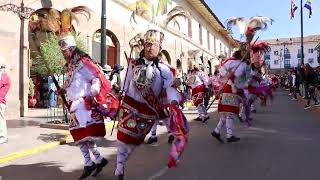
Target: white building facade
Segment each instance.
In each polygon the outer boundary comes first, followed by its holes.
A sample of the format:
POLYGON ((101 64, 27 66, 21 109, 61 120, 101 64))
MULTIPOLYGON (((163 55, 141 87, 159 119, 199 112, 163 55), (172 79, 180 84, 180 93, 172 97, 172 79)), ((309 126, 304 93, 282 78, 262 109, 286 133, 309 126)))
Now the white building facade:
MULTIPOLYGON (((271 51, 265 55, 265 61, 269 66, 271 70, 283 70, 301 66, 302 62, 301 41, 300 37, 295 37, 291 38, 286 38, 266 40, 264 41, 270 43, 271 51)), ((320 41, 320 35, 313 35, 304 37, 304 64, 308 63, 312 67, 316 67, 320 65, 316 48, 320 41)))

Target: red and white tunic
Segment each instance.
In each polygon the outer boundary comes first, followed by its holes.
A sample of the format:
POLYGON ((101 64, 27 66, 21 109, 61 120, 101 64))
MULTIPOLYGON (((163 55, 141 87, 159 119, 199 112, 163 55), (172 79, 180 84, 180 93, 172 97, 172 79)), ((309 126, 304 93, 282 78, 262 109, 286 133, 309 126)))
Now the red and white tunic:
POLYGON ((155 121, 161 119, 168 117, 168 115, 165 111, 164 105, 174 100, 178 102, 181 100, 180 95, 175 88, 173 88, 174 79, 173 74, 168 66, 162 63, 159 63, 157 68, 153 61, 149 61, 144 58, 145 63, 137 64, 137 60, 131 60, 128 69, 128 73, 124 88, 125 94, 121 108, 123 115, 120 121, 117 136, 118 140, 126 144, 138 145, 142 143, 152 127, 155 121), (160 74, 159 68, 161 72, 160 74))
MULTIPOLYGON (((70 104, 69 110, 71 115, 71 119, 69 129, 73 138, 76 143, 100 137, 104 137, 106 133, 105 129, 104 120, 103 114, 101 114, 101 107, 98 105, 93 105, 85 99, 86 97, 91 96, 95 97, 96 101, 99 103, 107 104, 106 99, 111 90, 110 82, 106 79, 103 73, 100 68, 93 63, 88 57, 81 57, 76 55, 74 59, 74 63, 70 63, 68 67, 67 74, 67 79, 64 85, 70 104)), ((107 111, 107 108, 103 109, 103 110, 107 111)))
POLYGON ((242 87, 243 85, 242 83, 237 85, 236 81, 237 82, 241 82, 240 78, 244 76, 245 76, 245 72, 247 67, 246 63, 242 62, 240 60, 233 58, 226 60, 221 66, 219 70, 222 82, 224 82, 224 83, 221 96, 219 101, 218 108, 218 112, 221 113, 229 113, 237 115, 239 114, 239 110, 240 100, 241 102, 239 95, 237 94, 238 88, 242 87), (231 79, 228 78, 228 75, 233 72, 234 72, 234 77, 231 79))
POLYGON ((191 71, 187 76, 186 84, 192 88, 192 96, 193 104, 197 107, 201 104, 202 104, 206 87, 208 86, 209 82, 208 78, 203 72, 199 71, 191 71))

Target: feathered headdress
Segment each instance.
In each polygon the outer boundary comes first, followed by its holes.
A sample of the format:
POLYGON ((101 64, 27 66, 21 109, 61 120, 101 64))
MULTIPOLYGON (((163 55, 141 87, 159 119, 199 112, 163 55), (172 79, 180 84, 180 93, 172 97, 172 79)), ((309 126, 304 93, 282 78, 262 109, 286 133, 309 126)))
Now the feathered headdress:
POLYGON ((30 16, 29 25, 29 29, 32 34, 37 31, 52 32, 54 33, 60 38, 58 39, 62 41, 60 45, 63 45, 63 49, 71 46, 75 46, 75 41, 71 33, 74 31, 72 25, 72 21, 75 20, 78 24, 79 22, 77 15, 81 14, 85 16, 88 21, 91 17, 91 10, 85 6, 78 6, 71 8, 65 9, 61 12, 53 8, 42 8, 37 10, 30 16))
POLYGON ((251 51, 252 49, 253 53, 262 52, 267 53, 265 52, 270 52, 271 49, 269 43, 265 42, 259 42, 251 46, 251 51))
POLYGON ((168 12, 168 4, 171 4, 171 0, 138 0, 135 4, 129 7, 133 10, 130 19, 130 23, 133 28, 136 29, 140 27, 138 22, 136 18, 137 15, 143 17, 151 23, 152 27, 147 31, 145 35, 139 34, 134 37, 129 43, 132 48, 136 48, 139 52, 143 49, 144 43, 149 42, 150 43, 158 42, 162 44, 164 38, 164 34, 159 27, 167 27, 170 22, 173 22, 180 30, 180 25, 177 19, 180 17, 186 18, 190 18, 190 14, 184 10, 184 8, 180 6, 175 7, 168 12))
POLYGON ((238 25, 240 33, 243 37, 244 34, 246 37, 246 42, 249 43, 251 42, 255 34, 258 30, 266 30, 268 26, 269 22, 271 24, 275 21, 272 19, 267 17, 261 16, 255 16, 248 19, 246 19, 242 17, 232 17, 228 19, 227 19, 226 23, 228 30, 231 30, 232 26, 238 25))
POLYGON ((130 17, 130 23, 132 27, 137 27, 135 26, 139 23, 138 22, 136 18, 137 15, 142 17, 154 24, 160 26, 167 27, 167 26, 170 22, 174 22, 180 29, 180 25, 177 19, 178 17, 189 18, 190 18, 190 14, 186 11, 185 11, 183 7, 179 6, 177 6, 172 9, 168 12, 167 13, 168 4, 171 4, 171 0, 160 0, 156 1, 146 0, 137 0, 135 4, 130 6, 129 8, 133 10, 133 11, 130 17))

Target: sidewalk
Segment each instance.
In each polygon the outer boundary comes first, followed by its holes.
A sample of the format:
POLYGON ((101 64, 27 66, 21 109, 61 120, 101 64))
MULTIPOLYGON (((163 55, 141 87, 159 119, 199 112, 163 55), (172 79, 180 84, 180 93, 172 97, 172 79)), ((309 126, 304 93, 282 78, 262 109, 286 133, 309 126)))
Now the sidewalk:
POLYGON ((65 141, 69 133, 68 131, 62 130, 58 130, 42 128, 35 126, 28 126, 30 127, 16 128, 8 128, 8 142, 0 145, 0 164, 5 163, 11 160, 38 153, 59 145, 64 141, 65 141))
MULTIPOLYGON (((302 97, 297 94, 297 100, 291 100, 293 96, 294 95, 289 95, 290 91, 289 93, 289 90, 286 89, 284 90, 281 89, 281 91, 283 91, 287 93, 288 99, 292 101, 293 102, 297 101, 300 105, 301 103, 301 108, 303 109, 307 102, 307 99, 302 98, 302 97)), ((310 104, 311 106, 311 108, 304 111, 310 111, 320 113, 320 107, 314 107, 313 105, 314 101, 312 99, 310 104)), ((320 101, 320 91, 315 92, 317 93, 317 99, 319 103, 320 101)), ((303 95, 303 92, 302 93, 303 95)))
POLYGON ((29 109, 29 111, 25 113, 25 117, 21 117, 18 119, 13 119, 7 120, 8 134, 8 142, 0 145, 0 164, 8 162, 15 159, 22 158, 26 156, 38 153, 54 147, 71 140, 69 131, 53 129, 43 128, 40 127, 40 124, 45 123, 52 118, 49 113, 48 109, 29 109))
POLYGON ((18 128, 30 126, 38 126, 42 123, 43 123, 47 122, 48 118, 48 109, 29 109, 28 112, 25 113, 25 117, 21 117, 17 119, 8 119, 7 122, 7 127, 10 128, 18 128))

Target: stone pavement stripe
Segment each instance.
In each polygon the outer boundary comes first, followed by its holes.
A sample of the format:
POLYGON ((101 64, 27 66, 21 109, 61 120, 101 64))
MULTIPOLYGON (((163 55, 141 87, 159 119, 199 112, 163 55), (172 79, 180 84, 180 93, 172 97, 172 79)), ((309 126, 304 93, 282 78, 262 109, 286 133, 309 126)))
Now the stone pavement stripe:
POLYGON ((20 158, 31 155, 40 153, 41 152, 45 151, 54 147, 58 146, 61 143, 58 141, 54 142, 53 142, 42 145, 26 150, 18 152, 16 152, 3 156, 0 157, 0 164, 4 163, 20 158))
MULTIPOLYGON (((65 139, 59 140, 61 141, 56 141, 48 143, 41 145, 25 150, 8 154, 9 155, 1 156, 0 157, 0 164, 6 163, 10 161, 14 160, 28 156, 38 154, 42 152, 56 147, 62 144, 73 142, 73 139, 69 131, 65 131, 65 139)), ((113 121, 110 121, 105 124, 106 129, 111 129, 113 125, 113 121)), ((116 122, 115 127, 117 124, 116 122)))

